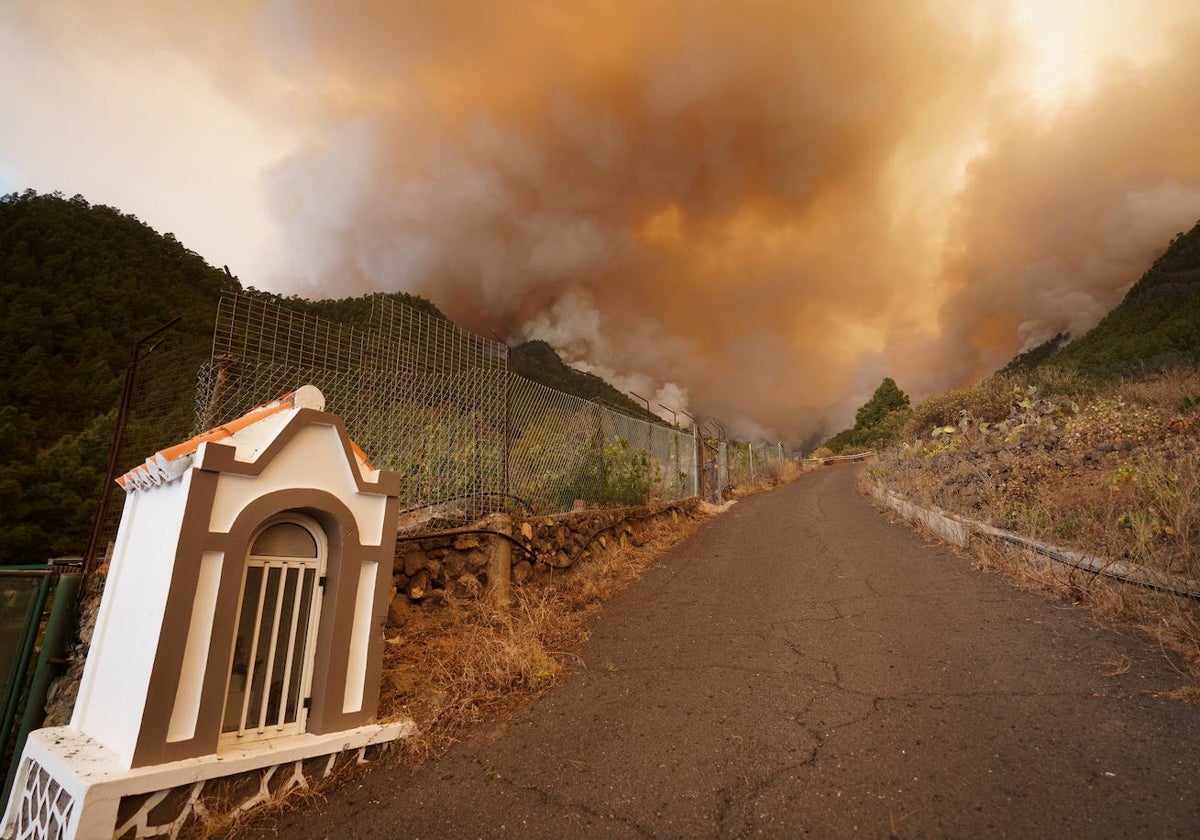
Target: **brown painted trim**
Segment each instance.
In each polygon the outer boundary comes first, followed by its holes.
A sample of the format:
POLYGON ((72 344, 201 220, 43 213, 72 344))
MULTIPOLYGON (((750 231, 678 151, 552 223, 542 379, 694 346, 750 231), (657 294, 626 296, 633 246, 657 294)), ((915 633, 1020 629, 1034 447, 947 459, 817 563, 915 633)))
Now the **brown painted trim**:
POLYGON ((379 471, 379 483, 368 483, 363 478, 353 451, 354 446, 340 416, 305 408, 297 411, 269 445, 251 462, 236 460, 236 447, 225 443, 210 442, 206 444, 202 462, 198 467, 202 470, 248 476, 259 476, 266 467, 288 444, 299 431, 309 425, 327 425, 336 429, 345 456, 359 492, 364 494, 383 495, 399 495, 400 478, 398 473, 390 471, 379 471))
MULTIPOLYGON (((219 479, 219 474, 196 471, 192 475, 176 545, 176 555, 142 716, 132 761, 133 768, 201 754, 193 747, 197 739, 167 744, 166 737, 179 681, 203 552, 224 549, 210 544, 208 528, 219 479)), ((222 606, 228 598, 228 554, 224 561, 218 588, 217 614, 214 618, 214 639, 210 641, 209 664, 215 646, 222 606)))
POLYGON ((365 546, 352 511, 340 499, 321 489, 285 489, 256 499, 240 512, 228 534, 207 531, 220 474, 199 469, 194 473, 180 533, 175 565, 133 763, 137 767, 215 753, 219 739, 245 563, 252 535, 260 525, 277 514, 295 510, 316 519, 328 539, 327 581, 318 624, 313 676, 312 704, 306 730, 318 734, 352 728, 369 721, 377 710, 383 639, 382 635, 394 553, 394 532, 386 539, 398 513, 399 497, 392 493, 386 502, 380 546, 365 546), (203 682, 194 739, 170 743, 166 739, 181 672, 202 555, 206 550, 224 553, 212 634, 203 682), (341 712, 359 569, 368 560, 380 564, 372 610, 373 626, 377 628, 369 641, 363 710, 348 714, 341 712))

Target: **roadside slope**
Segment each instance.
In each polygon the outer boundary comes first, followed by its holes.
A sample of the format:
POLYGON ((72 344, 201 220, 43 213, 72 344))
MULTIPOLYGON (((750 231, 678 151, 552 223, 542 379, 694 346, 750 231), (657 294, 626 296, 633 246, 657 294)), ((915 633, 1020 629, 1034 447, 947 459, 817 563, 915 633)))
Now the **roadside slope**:
POLYGON ((380 768, 343 786, 314 807, 287 811, 254 827, 259 836, 322 837, 605 836, 801 836, 949 835, 954 836, 1167 836, 1191 834, 1200 817, 1200 710, 1155 695, 1175 686, 1171 665, 1147 641, 1098 629, 1083 614, 1020 591, 880 516, 854 488, 856 469, 822 470, 774 492, 750 498, 708 523, 610 603, 597 621, 578 673, 539 700, 415 772, 380 768))

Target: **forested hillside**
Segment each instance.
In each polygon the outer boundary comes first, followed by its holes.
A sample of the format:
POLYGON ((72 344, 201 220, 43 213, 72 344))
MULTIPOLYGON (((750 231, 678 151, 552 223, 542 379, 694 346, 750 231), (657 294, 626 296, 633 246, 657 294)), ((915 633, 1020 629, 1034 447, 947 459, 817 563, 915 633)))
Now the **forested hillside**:
MULTIPOLYGON (((81 196, 41 195, 32 191, 0 197, 0 506, 0 564, 43 561, 49 557, 82 552, 103 480, 125 370, 137 339, 178 317, 180 321, 157 337, 152 360, 178 378, 178 399, 161 410, 178 416, 165 426, 176 437, 189 427, 196 370, 209 357, 215 313, 222 291, 240 288, 238 282, 188 249, 169 233, 161 235, 135 217, 104 205, 92 205, 81 196)), ((635 413, 640 409, 603 380, 566 367, 549 346, 536 342, 513 349, 513 367, 526 377, 587 399, 602 398, 635 413)), ((363 327, 370 323, 372 296, 316 301, 271 295, 280 305, 363 327)), ((441 319, 446 317, 427 299, 395 292, 389 296, 441 319)))
POLYGON ((208 351, 216 302, 229 278, 169 235, 160 235, 130 215, 105 206, 93 206, 80 196, 69 199, 30 192, 0 197, 0 508, 7 514, 0 524, 0 561, 39 562, 50 556, 80 551, 100 486, 124 373, 134 341, 178 315, 182 320, 164 336, 164 348, 191 348, 200 359, 208 351))
POLYGON ((535 339, 512 347, 509 361, 511 370, 517 374, 552 388, 572 394, 586 400, 593 400, 621 410, 631 415, 661 423, 660 417, 647 413, 645 406, 639 404, 598 376, 576 370, 565 363, 547 342, 535 339))
POLYGON ((1188 232, 1177 235, 1163 254, 1130 289, 1122 302, 1085 335, 1070 341, 1060 335, 1016 358, 1002 371, 1009 374, 1028 371, 1042 365, 1071 369, 1093 376, 1108 377, 1136 374, 1200 361, 1200 227, 1199 223, 1188 232))

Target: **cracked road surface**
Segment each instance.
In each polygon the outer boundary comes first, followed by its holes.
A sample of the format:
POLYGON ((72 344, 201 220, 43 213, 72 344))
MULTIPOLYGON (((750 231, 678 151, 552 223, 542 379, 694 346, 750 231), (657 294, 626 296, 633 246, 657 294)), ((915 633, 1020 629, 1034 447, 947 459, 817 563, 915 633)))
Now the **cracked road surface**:
POLYGON ((1156 696, 1182 682, 1156 643, 1137 635, 1096 628, 1083 611, 1020 590, 883 517, 854 489, 854 468, 822 469, 780 490, 745 499, 711 520, 611 601, 596 621, 577 672, 548 694, 416 771, 379 768, 332 791, 326 800, 292 809, 257 826, 261 836, 316 837, 819 837, 1195 837, 1200 830, 1200 708, 1156 696))

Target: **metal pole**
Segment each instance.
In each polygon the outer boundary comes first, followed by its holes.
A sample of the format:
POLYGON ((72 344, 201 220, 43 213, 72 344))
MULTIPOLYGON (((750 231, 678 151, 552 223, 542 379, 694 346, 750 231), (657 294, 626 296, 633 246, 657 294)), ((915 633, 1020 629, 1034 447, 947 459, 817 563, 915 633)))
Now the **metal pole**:
POLYGON ((672 424, 674 428, 678 429, 677 415, 676 411, 660 403, 656 403, 662 408, 668 411, 672 414, 673 420, 672 424))
MULTIPOLYGON (((633 396, 645 403, 647 418, 643 421, 646 426, 646 430, 647 440, 645 450, 647 462, 647 479, 649 479, 650 461, 652 446, 652 425, 649 418, 655 417, 650 410, 650 404, 648 399, 633 392, 628 392, 633 396)), ((647 480, 647 492, 645 500, 647 505, 650 501, 650 482, 647 480)))
POLYGON ((511 402, 512 372, 508 369, 507 355, 511 353, 511 349, 506 346, 506 360, 504 406, 503 435, 504 434, 502 455, 503 483, 506 504, 510 493, 510 459, 511 425, 511 402))
POLYGON ((703 469, 703 444, 700 438, 699 431, 699 425, 695 417, 686 412, 681 412, 692 421, 693 447, 693 495, 697 497, 701 496, 701 476, 703 469))
MULTIPOLYGON (((131 352, 131 361, 127 367, 112 440, 110 446, 106 475, 98 505, 94 514, 88 543, 84 556, 84 574, 93 572, 96 564, 95 555, 106 508, 111 494, 111 487, 116 478, 117 460, 127 422, 138 363, 142 357, 141 348, 143 344, 180 321, 182 316, 178 316, 137 340, 131 352)), ((157 344, 148 349, 146 355, 153 351, 157 344)))
POLYGON ((629 394, 639 400, 645 403, 645 409, 648 416, 653 416, 650 410, 649 405, 649 400, 646 398, 631 391, 629 394))
MULTIPOLYGON (((8 692, 0 723, 0 758, 4 755, 10 737, 12 733, 24 691, 29 670, 29 664, 34 650, 53 576, 48 572, 43 572, 38 585, 38 589, 27 611, 27 621, 20 638, 8 692)), ((6 788, 4 795, 0 797, 0 801, 7 801, 6 788)), ((13 759, 14 763, 20 756, 15 754, 13 759)))
POLYGON ((53 605, 46 629, 33 680, 30 687, 20 728, 13 746, 14 759, 11 763, 0 796, 6 802, 15 777, 21 754, 30 732, 39 726, 45 717, 45 703, 53 672, 62 661, 66 644, 74 624, 77 595, 83 575, 79 572, 60 575, 55 591, 53 605))

